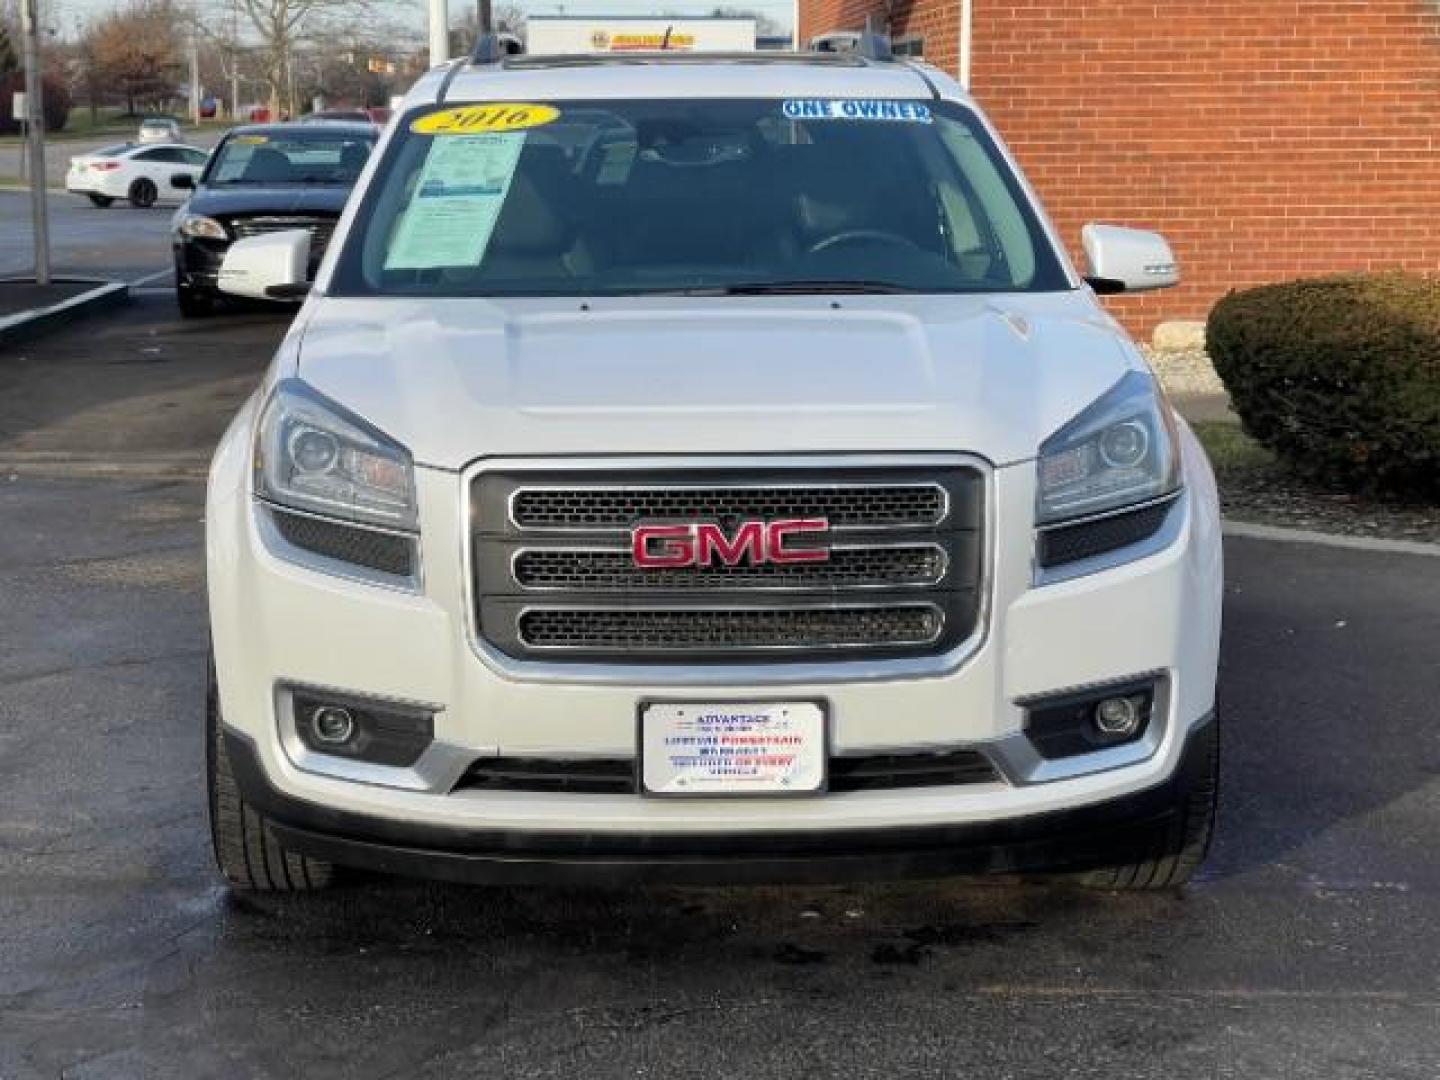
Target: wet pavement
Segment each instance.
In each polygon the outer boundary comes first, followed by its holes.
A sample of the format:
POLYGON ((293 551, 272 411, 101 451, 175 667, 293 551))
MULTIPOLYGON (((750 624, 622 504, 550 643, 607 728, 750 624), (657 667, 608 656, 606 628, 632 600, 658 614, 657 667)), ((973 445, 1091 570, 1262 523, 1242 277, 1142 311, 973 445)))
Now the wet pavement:
POLYGON ((1054 885, 973 881, 837 888, 594 891, 480 888, 363 878, 317 898, 252 900, 227 894, 211 866, 204 816, 202 714, 205 638, 200 484, 184 479, 143 479, 154 462, 190 462, 261 368, 284 320, 254 314, 215 323, 205 344, 143 302, 93 345, 71 332, 43 343, 50 365, 0 376, 0 1077, 837 1076, 1435 1078, 1440 1061, 1440 559, 1231 539, 1222 681, 1224 787, 1216 848, 1199 881, 1180 896, 1095 895, 1054 885), (35 383, 44 371, 72 380, 75 404, 35 383), (102 480, 93 475, 98 456, 143 466, 102 480), (137 424, 114 427, 117 396, 137 424), (23 392, 32 413, 2 403, 23 392), (49 471, 24 468, 46 453, 49 471))

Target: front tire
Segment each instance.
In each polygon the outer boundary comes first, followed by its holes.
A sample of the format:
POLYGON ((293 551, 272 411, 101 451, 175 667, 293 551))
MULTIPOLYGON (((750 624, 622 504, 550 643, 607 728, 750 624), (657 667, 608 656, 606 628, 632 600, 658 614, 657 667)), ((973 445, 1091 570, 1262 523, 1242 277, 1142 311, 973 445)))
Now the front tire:
POLYGON ((334 865, 286 850, 274 836, 265 817, 243 800, 236 785, 224 741, 213 656, 209 659, 206 703, 207 777, 210 831, 216 863, 231 888, 248 892, 305 892, 327 888, 334 882, 334 865))
POLYGON ((102 209, 110 207, 114 201, 113 197, 96 194, 89 194, 88 197, 94 206, 102 209))
POLYGON ((201 318, 211 315, 214 310, 214 298, 211 294, 194 289, 177 286, 176 293, 176 301, 183 318, 201 318))
POLYGON ((142 177, 135 180, 131 185, 128 192, 128 201, 132 207, 144 209, 153 206, 158 196, 158 191, 155 184, 147 178, 142 177))
POLYGON ((1220 720, 1217 714, 1193 751, 1201 757, 1197 774, 1179 800, 1171 823, 1155 840, 1150 851, 1141 853, 1140 858, 1076 875, 1078 883, 1088 888, 1118 891, 1140 891, 1174 889, 1186 884, 1205 859, 1212 840, 1218 800, 1219 776, 1220 720))

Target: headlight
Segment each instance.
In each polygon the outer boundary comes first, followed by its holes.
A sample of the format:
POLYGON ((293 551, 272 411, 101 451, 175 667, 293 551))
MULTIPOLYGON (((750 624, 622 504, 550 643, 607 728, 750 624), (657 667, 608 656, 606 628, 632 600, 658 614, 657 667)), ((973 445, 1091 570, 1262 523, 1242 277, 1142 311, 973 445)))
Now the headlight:
POLYGON ((1179 489, 1179 474, 1176 433, 1170 411, 1161 398, 1152 377, 1133 371, 1042 444, 1039 452, 1036 518, 1039 525, 1100 513, 1160 498, 1179 489))
POLYGON ((181 218, 179 225, 179 231, 186 236, 225 240, 229 238, 224 226, 219 222, 211 218, 201 215, 187 214, 181 218))
POLYGON ((255 447, 255 481, 257 494, 268 501, 297 510, 400 530, 415 530, 418 520, 411 456, 406 449, 358 417, 323 396, 298 379, 281 381, 264 408, 255 447))

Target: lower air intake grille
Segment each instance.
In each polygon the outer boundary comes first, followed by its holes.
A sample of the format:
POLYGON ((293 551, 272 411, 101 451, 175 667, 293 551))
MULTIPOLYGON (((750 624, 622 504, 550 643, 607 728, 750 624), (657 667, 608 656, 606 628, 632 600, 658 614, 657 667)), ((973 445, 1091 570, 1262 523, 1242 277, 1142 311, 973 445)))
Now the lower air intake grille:
MULTIPOLYGON (((477 760, 458 783, 456 790, 514 791, 630 795, 637 793, 635 760, 626 758, 570 759, 503 757, 477 760)), ((946 752, 830 758, 828 791, 843 792, 965 785, 998 782, 1001 778, 986 755, 973 749, 946 752)))
POLYGON ((906 606, 713 610, 660 609, 531 609, 520 616, 519 639, 529 648, 641 653, 725 649, 829 648, 922 645, 939 638, 944 622, 941 610, 927 603, 906 606))

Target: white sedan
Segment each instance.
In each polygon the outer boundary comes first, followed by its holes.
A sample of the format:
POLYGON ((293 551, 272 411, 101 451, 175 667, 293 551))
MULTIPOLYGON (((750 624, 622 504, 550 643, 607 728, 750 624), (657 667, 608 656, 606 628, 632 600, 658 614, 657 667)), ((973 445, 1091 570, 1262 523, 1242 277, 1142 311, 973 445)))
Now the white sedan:
POLYGON ((158 201, 182 202, 190 192, 173 186, 172 177, 183 174, 197 180, 208 159, 208 152, 199 148, 180 144, 155 146, 120 144, 72 158, 66 178, 66 191, 86 196, 98 207, 108 207, 117 199, 127 199, 131 205, 140 208, 152 206, 158 201))

